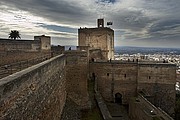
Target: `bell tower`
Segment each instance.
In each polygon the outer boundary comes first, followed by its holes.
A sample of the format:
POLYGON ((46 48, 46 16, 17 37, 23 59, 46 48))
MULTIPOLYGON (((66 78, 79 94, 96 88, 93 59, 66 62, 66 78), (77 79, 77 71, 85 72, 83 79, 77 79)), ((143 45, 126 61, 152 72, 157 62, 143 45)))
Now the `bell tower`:
POLYGON ((98 19, 97 22, 98 28, 103 27, 104 27, 104 19, 98 19))

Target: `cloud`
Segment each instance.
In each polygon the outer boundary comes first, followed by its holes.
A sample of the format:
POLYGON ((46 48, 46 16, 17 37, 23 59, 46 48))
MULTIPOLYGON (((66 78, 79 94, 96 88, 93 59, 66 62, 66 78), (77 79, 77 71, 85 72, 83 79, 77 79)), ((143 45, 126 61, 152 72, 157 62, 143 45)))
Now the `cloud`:
MULTIPOLYGON (((80 27, 96 27, 96 18, 105 18, 106 22, 109 21, 113 21, 113 25, 111 26, 115 31, 115 39, 116 43, 123 43, 119 45, 130 45, 128 44, 139 46, 139 45, 144 46, 152 45, 167 46, 168 43, 171 43, 171 47, 177 46, 177 42, 180 46, 180 34, 179 26, 180 16, 180 1, 178 0, 113 0, 51 0, 17 0, 19 1, 11 0, 1 0, 0 3, 1 4, 0 9, 1 15, 0 22, 1 30, 0 35, 4 36, 12 29, 16 29, 20 30, 21 34, 27 37, 32 36, 36 34, 46 34, 52 36, 56 42, 60 39, 65 41, 69 38, 72 44, 77 43, 72 40, 77 41, 77 29, 80 27)), ((58 42, 57 44, 63 44, 62 40, 62 43, 58 42)))

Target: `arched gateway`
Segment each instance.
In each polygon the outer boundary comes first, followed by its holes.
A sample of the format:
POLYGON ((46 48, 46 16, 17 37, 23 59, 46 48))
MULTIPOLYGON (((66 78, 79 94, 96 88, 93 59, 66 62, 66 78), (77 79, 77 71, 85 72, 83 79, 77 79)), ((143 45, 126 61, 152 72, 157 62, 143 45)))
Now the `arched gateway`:
POLYGON ((116 93, 115 96, 115 103, 122 104, 122 94, 118 93, 116 93))

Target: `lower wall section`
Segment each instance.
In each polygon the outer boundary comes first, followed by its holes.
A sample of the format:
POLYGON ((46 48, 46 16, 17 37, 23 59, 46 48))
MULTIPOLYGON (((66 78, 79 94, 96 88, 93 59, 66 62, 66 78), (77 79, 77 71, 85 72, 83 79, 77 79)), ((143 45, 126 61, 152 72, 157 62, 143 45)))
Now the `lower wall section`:
POLYGON ((147 99, 156 106, 161 108, 162 109, 170 115, 173 115, 174 114, 175 102, 176 95, 175 90, 175 85, 173 84, 168 84, 152 83, 139 83, 138 86, 138 90, 142 92, 147 99))
POLYGON ((83 109, 88 109, 90 104, 89 103, 89 97, 87 88, 88 70, 88 61, 87 52, 83 51, 70 50, 65 52, 66 58, 66 79, 67 89, 68 97, 69 97, 78 105, 83 109))
POLYGON ((172 120, 174 119, 169 116, 169 115, 159 108, 157 108, 152 104, 145 98, 141 95, 139 95, 136 99, 135 97, 131 99, 131 101, 129 105, 129 115, 132 120, 172 120))
POLYGON ((68 97, 67 97, 64 109, 63 108, 63 112, 62 115, 61 120, 80 120, 81 118, 81 111, 79 105, 76 104, 73 100, 68 97))
POLYGON ((66 100, 65 79, 65 59, 64 55, 60 55, 51 59, 31 67, 2 79, 0 79, 0 119, 6 119, 4 120, 15 119, 24 119, 33 120, 38 119, 47 120, 60 119, 63 108, 66 100))

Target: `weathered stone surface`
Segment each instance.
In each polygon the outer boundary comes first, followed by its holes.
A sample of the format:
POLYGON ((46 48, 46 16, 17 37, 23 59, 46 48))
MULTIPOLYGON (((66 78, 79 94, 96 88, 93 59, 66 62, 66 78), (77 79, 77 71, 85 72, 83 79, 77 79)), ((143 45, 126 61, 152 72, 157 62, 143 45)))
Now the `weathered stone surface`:
POLYGON ((139 93, 138 97, 136 97, 132 98, 130 103, 129 106, 129 115, 132 120, 157 120, 155 119, 160 120, 160 119, 163 120, 175 120, 172 118, 166 113, 159 108, 156 107, 145 98, 141 95, 139 93))
POLYGON ((116 93, 119 93, 123 95, 122 102, 122 103, 127 104, 131 96, 135 96, 136 94, 136 90, 137 72, 137 64, 135 63, 126 64, 122 63, 101 62, 100 62, 94 62, 90 63, 90 75, 95 74, 98 84, 98 88, 106 101, 114 101, 114 97, 116 93))
POLYGON ((102 50, 102 54, 105 59, 114 59, 114 30, 113 30, 110 28, 104 27, 100 27, 102 28, 82 28, 78 29, 78 43, 79 41, 78 45, 81 46, 90 46, 92 48, 96 49, 100 49, 102 50))
POLYGON ((129 104, 130 98, 134 96, 136 96, 138 91, 143 91, 146 96, 149 96, 148 100, 152 102, 156 106, 160 107, 168 113, 171 114, 174 112, 175 102, 175 94, 176 72, 176 65, 167 63, 151 63, 129 62, 123 62, 114 61, 110 62, 91 62, 90 65, 90 76, 93 77, 93 73, 94 74, 98 83, 98 89, 103 97, 106 101, 115 101, 115 94, 119 92, 122 96, 122 103, 125 104, 129 104))
POLYGON ((70 50, 65 52, 66 58, 66 89, 69 97, 77 104, 81 106, 81 108, 86 109, 89 107, 88 104, 88 92, 87 88, 88 70, 88 61, 87 52, 83 51, 76 51, 70 50))
POLYGON ((61 120, 80 120, 81 116, 81 113, 79 105, 78 105, 72 100, 68 97, 67 97, 64 109, 63 108, 63 112, 62 115, 61 120))
POLYGON ((0 106, 1 104, 0 111, 0 119, 6 119, 4 120, 15 119, 26 119, 30 120, 41 119, 45 120, 56 119, 60 119, 61 115, 65 102, 66 98, 65 83, 65 56, 61 55, 31 67, 19 72, 9 76, 0 80, 0 106))

